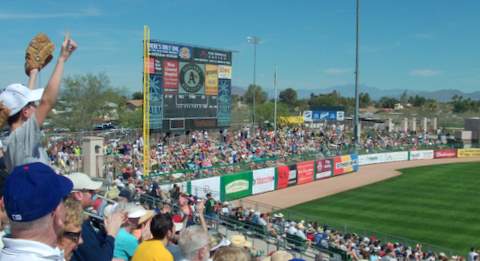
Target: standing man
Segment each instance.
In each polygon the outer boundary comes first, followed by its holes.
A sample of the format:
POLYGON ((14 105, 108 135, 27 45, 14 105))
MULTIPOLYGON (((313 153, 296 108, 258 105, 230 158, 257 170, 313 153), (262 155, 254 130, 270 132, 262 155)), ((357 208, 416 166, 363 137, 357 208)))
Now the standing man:
POLYGON ((64 261, 63 252, 57 247, 58 243, 58 239, 62 234, 64 226, 65 214, 65 208, 63 203, 63 199, 68 196, 73 186, 72 182, 68 179, 55 173, 53 169, 42 163, 32 163, 16 167, 7 179, 4 194, 5 209, 10 220, 11 236, 2 238, 5 246, 0 253, 0 260, 5 261, 40 261, 47 260, 64 261))

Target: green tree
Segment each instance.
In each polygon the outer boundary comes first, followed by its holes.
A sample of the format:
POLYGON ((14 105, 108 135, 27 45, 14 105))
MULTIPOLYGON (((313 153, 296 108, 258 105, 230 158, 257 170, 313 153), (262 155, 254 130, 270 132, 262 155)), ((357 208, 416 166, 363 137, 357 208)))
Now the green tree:
POLYGON ((119 122, 122 127, 127 128, 135 128, 135 129, 139 128, 143 128, 143 109, 139 108, 136 109, 132 111, 130 110, 124 110, 119 116, 119 122))
POLYGON ((291 106, 295 106, 295 105, 297 101, 297 91, 291 88, 287 88, 279 93, 279 101, 291 106))
POLYGON ((396 103, 400 103, 399 102, 397 99, 390 97, 383 96, 379 101, 378 100, 377 107, 384 108, 391 108, 393 109, 396 103))
POLYGON ((408 102, 414 106, 415 107, 422 107, 425 103, 427 100, 426 98, 418 95, 414 95, 416 96, 410 96, 408 100, 408 102))
POLYGON ((134 92, 132 95, 132 99, 143 99, 144 97, 143 92, 134 92))
POLYGON ((400 97, 400 103, 404 105, 407 103, 408 103, 408 95, 407 90, 404 90, 404 91, 400 97))
POLYGON ((84 75, 78 75, 65 78, 63 91, 60 100, 55 109, 58 113, 53 117, 52 121, 55 126, 68 128, 72 130, 88 130, 92 128, 95 123, 109 119, 110 121, 117 119, 124 109, 126 100, 125 96, 120 95, 121 92, 111 86, 109 78, 104 74, 92 75, 94 74, 88 74, 84 75))
POLYGON ((257 85, 249 85, 249 86, 243 97, 244 98, 244 102, 250 105, 254 104, 253 103, 253 99, 254 95, 255 92, 255 101, 256 105, 263 104, 267 99, 267 93, 263 90, 261 86, 257 85))
POLYGON ((361 108, 365 108, 369 106, 371 103, 371 99, 368 93, 360 93, 359 96, 359 105, 361 108))
MULTIPOLYGON (((256 113, 258 121, 259 124, 263 124, 266 120, 270 123, 274 123, 274 102, 268 101, 256 107, 256 113)), ((288 116, 289 114, 289 110, 287 105, 283 103, 277 103, 277 119, 278 121, 278 117, 284 116, 288 116)))

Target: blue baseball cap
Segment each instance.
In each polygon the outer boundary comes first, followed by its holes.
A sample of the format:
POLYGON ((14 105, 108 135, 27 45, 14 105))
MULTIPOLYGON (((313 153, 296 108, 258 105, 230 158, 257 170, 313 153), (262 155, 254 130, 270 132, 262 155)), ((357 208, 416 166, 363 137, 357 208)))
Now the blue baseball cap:
POLYGON ((40 218, 54 211, 57 206, 61 203, 62 199, 69 195, 73 187, 73 183, 67 178, 57 174, 52 168, 45 164, 41 163, 31 163, 16 167, 11 174, 7 177, 4 194, 4 198, 5 208, 8 216, 12 221, 19 222, 29 222, 40 218))

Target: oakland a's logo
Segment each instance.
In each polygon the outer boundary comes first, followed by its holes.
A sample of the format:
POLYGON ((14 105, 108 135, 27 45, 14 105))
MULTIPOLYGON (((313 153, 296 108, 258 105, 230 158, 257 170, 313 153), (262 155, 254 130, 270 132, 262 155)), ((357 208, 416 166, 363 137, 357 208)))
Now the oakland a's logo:
POLYGON ((192 63, 184 66, 183 67, 180 72, 180 82, 181 86, 186 92, 195 93, 199 91, 202 87, 205 80, 205 77, 203 71, 198 65, 192 63))

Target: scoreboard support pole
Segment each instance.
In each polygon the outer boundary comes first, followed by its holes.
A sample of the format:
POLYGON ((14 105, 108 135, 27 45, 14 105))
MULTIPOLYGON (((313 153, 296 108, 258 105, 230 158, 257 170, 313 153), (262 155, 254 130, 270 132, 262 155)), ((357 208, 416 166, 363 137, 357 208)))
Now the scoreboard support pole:
POLYGON ((144 63, 143 78, 143 137, 143 175, 148 176, 150 172, 150 74, 149 76, 150 69, 149 56, 150 30, 148 26, 144 24, 143 59, 144 63))

